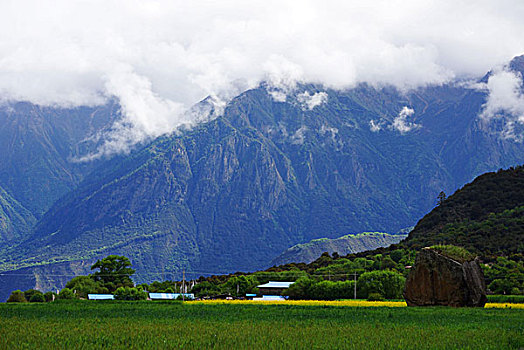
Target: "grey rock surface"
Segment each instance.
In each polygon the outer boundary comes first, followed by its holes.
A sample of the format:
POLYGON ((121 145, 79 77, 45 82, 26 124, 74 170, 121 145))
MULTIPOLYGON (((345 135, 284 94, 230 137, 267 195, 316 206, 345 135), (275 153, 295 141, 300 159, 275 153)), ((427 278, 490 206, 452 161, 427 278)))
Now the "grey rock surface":
POLYGON ((460 307, 483 307, 487 301, 484 275, 477 259, 472 261, 460 262, 445 256, 429 248, 424 248, 418 254, 416 260, 415 265, 409 275, 405 287, 404 296, 408 306, 436 306, 438 305, 460 307))

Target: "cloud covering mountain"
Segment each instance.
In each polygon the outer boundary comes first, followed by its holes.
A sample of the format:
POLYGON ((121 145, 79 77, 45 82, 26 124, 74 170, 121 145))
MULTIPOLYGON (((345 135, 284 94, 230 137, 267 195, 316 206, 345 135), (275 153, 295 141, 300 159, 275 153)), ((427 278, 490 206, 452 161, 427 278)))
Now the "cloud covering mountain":
MULTIPOLYGON (((114 125, 100 154, 129 150, 130 145, 170 132, 183 125, 192 124, 203 115, 186 112, 190 106, 209 95, 217 108, 241 92, 266 80, 276 96, 282 99, 300 82, 321 84, 328 88, 343 89, 365 82, 375 85, 393 85, 403 90, 430 84, 440 84, 458 78, 476 77, 524 51, 524 3, 518 0, 492 1, 334 1, 319 3, 311 1, 197 1, 193 2, 171 1, 56 1, 52 2, 28 1, 4 1, 0 6, 0 98, 4 101, 29 101, 40 105, 72 106, 105 104, 109 99, 117 99, 121 103, 124 119, 114 125)), ((522 102, 519 94, 516 100, 489 99, 486 111, 515 109, 499 103, 522 102)), ((488 89, 509 89, 514 82, 510 77, 500 77, 487 83, 488 89)), ((522 118, 517 116, 511 125, 522 123, 522 118)))

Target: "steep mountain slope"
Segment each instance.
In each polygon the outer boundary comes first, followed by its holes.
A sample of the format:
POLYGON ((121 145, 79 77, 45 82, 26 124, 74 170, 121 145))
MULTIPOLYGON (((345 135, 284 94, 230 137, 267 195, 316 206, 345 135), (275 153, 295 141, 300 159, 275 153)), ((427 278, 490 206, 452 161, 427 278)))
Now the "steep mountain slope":
POLYGON ((367 232, 359 234, 349 234, 338 238, 332 239, 324 238, 312 240, 303 244, 299 244, 289 248, 271 262, 270 265, 275 266, 293 263, 310 263, 317 259, 322 253, 327 252, 330 254, 337 253, 340 255, 346 255, 375 249, 381 247, 386 247, 392 244, 396 244, 408 236, 405 234, 391 234, 375 232, 367 232))
POLYGON ((524 162, 524 145, 501 137, 481 124, 478 119, 487 93, 452 85, 425 88, 406 94, 388 88, 380 89, 362 85, 357 88, 342 92, 302 85, 285 103, 275 99, 270 88, 265 86, 243 93, 228 104, 222 117, 179 134, 161 138, 127 158, 110 161, 89 176, 74 190, 61 199, 45 214, 30 239, 1 255, 0 271, 9 272, 31 268, 40 280, 56 266, 73 271, 66 265, 86 266, 95 259, 111 253, 126 255, 133 261, 140 282, 158 278, 164 273, 169 278, 175 278, 184 269, 194 275, 253 269, 265 266, 287 247, 319 237, 336 238, 345 233, 373 230, 391 232, 410 226, 434 205, 439 191, 453 191, 480 173, 524 162))
POLYGON ((9 244, 17 244, 26 235, 31 232, 33 226, 36 222, 35 217, 25 208, 13 198, 3 189, 0 186, 0 249, 9 244))
POLYGON ((41 217, 57 199, 75 187, 87 173, 100 164, 100 162, 75 163, 74 158, 93 150, 97 146, 96 141, 88 140, 102 130, 110 126, 115 117, 118 106, 111 104, 103 107, 93 108, 86 107, 69 109, 41 107, 28 103, 16 103, 0 106, 0 177, 0 185, 37 218, 41 217))

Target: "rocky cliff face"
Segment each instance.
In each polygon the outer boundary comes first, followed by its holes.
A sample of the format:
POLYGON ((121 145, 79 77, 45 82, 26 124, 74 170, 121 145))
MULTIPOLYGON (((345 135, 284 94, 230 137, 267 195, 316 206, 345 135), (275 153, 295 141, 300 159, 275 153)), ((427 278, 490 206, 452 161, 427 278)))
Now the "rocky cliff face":
POLYGON ((483 307, 487 301, 485 281, 482 270, 477 260, 460 262, 445 256, 429 248, 424 248, 418 254, 414 266, 407 279, 405 288, 404 297, 409 306, 434 306, 438 305, 459 307, 463 306, 478 307, 483 307))
POLYGON ((0 249, 10 244, 18 244, 22 237, 31 231, 33 226, 37 221, 30 211, 25 208, 4 190, 0 186, 0 249))

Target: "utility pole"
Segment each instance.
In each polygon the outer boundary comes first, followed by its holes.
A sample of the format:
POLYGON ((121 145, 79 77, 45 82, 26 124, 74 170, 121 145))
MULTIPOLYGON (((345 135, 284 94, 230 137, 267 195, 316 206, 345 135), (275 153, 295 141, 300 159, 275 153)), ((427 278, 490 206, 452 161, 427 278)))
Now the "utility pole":
POLYGON ((185 301, 185 268, 183 271, 183 277, 182 292, 183 301, 185 301))
POLYGON ((356 279, 357 274, 355 272, 354 275, 354 299, 357 299, 357 277, 356 279))

